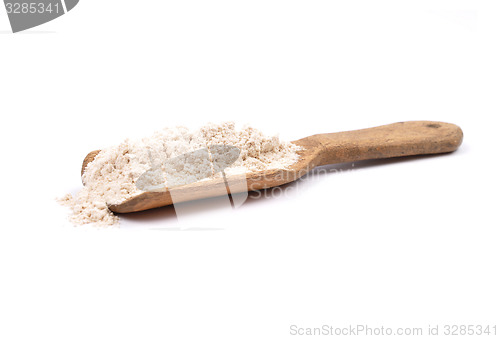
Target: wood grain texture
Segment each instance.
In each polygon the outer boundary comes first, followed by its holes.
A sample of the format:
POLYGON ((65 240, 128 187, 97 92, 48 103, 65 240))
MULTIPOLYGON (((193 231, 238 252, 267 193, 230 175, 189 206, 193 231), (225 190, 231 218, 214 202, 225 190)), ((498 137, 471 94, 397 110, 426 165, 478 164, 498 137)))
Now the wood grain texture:
MULTIPOLYGON (((278 169, 248 173, 246 177, 246 187, 230 191, 234 193, 244 190, 256 190, 278 186, 296 180, 318 166, 372 159, 390 158, 416 155, 446 153, 455 151, 461 145, 463 137, 462 129, 456 125, 442 122, 422 121, 410 121, 353 131, 313 135, 293 142, 302 148, 299 161, 287 169, 278 169)), ((213 180, 198 182, 192 184, 161 191, 149 192, 143 192, 117 205, 108 205, 113 212, 122 213, 140 211, 173 204, 172 197, 175 196, 175 203, 212 197, 223 194, 220 188, 225 183, 221 177, 213 180)), ((86 167, 97 155, 100 151, 93 151, 86 156, 82 166, 82 176, 86 167)))

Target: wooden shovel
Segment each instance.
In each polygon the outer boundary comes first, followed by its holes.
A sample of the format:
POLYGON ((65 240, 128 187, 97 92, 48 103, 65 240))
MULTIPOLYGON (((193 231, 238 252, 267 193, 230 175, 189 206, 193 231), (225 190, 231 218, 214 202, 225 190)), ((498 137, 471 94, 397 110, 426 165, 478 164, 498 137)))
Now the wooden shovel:
MULTIPOLYGON (((461 145, 463 137, 462 130, 458 126, 449 123, 425 121, 411 121, 395 123, 378 127, 352 131, 314 135, 292 142, 302 148, 299 161, 287 169, 277 169, 246 173, 246 185, 238 191, 246 190, 251 191, 283 185, 299 178, 318 166, 347 162, 353 162, 363 160, 399 157, 416 155, 433 154, 453 152, 461 145)), ((212 180, 198 182, 161 191, 147 192, 142 192, 118 204, 109 205, 110 210, 119 213, 135 212, 173 204, 172 196, 175 196, 175 203, 212 197, 221 195, 220 187, 224 184, 224 178, 217 178, 212 180)), ((83 161, 82 174, 87 166, 96 156, 101 151, 93 151, 88 154, 83 161)), ((231 194, 239 192, 231 190, 231 194)))

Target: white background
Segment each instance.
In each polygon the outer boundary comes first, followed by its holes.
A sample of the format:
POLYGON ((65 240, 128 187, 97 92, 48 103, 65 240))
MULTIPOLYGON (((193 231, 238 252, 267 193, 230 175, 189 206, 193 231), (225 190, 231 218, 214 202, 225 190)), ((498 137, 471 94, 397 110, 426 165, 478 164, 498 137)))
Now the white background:
POLYGON ((495 325, 500 333, 498 186, 498 148, 500 12, 494 2, 478 1, 167 1, 83 0, 67 15, 23 33, 12 34, 5 11, 0 7, 0 79, 2 210, 0 234, 0 338, 290 338, 290 325, 303 327, 365 325, 376 327, 412 327, 453 324, 495 325), (54 198, 80 189, 80 165, 87 152, 121 142, 125 137, 144 136, 164 126, 195 125, 226 120, 248 123, 292 141, 312 134, 362 128, 408 120, 435 120, 460 124, 465 136, 461 149, 451 155, 330 167, 331 173, 313 176, 292 185, 288 195, 251 200, 231 213, 215 210, 198 213, 184 232, 169 208, 122 218, 121 228, 73 227, 67 220, 67 210, 56 203, 54 198), (197 226, 215 228, 222 226, 223 230, 196 231, 197 226))

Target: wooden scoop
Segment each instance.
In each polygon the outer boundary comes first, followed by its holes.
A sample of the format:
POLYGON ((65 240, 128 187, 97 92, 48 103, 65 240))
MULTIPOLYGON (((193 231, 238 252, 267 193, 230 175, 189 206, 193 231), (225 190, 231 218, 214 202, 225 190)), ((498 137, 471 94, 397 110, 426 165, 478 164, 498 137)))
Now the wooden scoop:
MULTIPOLYGON (((410 121, 397 123, 366 129, 344 132, 314 135, 292 142, 297 145, 301 146, 303 150, 299 152, 300 160, 288 169, 277 169, 255 172, 246 174, 246 187, 239 189, 240 192, 246 190, 250 191, 273 187, 288 183, 301 177, 317 166, 355 161, 429 154, 445 153, 455 151, 461 145, 463 137, 462 130, 456 125, 442 122, 420 121, 410 121)), ((198 182, 162 191, 148 192, 143 192, 119 204, 109 205, 109 209, 118 213, 124 213, 140 211, 173 204, 172 196, 175 196, 175 203, 180 202, 212 197, 222 195, 220 188, 224 183, 224 178, 217 178, 212 180, 198 182)), ((82 168, 82 176, 86 167, 96 156, 101 151, 93 151, 88 154, 84 160, 82 168)), ((231 193, 237 193, 231 189, 231 193)))

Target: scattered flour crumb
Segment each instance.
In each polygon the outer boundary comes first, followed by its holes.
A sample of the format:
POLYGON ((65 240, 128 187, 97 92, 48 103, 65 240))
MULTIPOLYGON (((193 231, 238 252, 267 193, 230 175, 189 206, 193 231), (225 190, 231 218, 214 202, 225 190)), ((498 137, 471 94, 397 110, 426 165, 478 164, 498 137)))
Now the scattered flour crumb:
POLYGON ((137 187, 170 187, 200 180, 205 180, 218 176, 211 160, 216 145, 225 145, 238 147, 240 156, 224 171, 227 175, 274 169, 286 168, 298 161, 299 157, 297 152, 301 148, 289 142, 280 141, 278 136, 267 137, 260 130, 247 126, 237 130, 233 121, 219 124, 208 124, 195 131, 191 131, 185 127, 167 128, 154 133, 151 137, 135 140, 127 139, 119 145, 101 150, 94 160, 88 164, 82 177, 84 188, 73 197, 69 194, 57 199, 59 203, 70 208, 71 212, 70 219, 75 225, 92 224, 99 226, 117 225, 120 219, 107 208, 107 204, 118 204, 143 191, 137 187))

